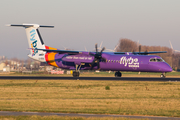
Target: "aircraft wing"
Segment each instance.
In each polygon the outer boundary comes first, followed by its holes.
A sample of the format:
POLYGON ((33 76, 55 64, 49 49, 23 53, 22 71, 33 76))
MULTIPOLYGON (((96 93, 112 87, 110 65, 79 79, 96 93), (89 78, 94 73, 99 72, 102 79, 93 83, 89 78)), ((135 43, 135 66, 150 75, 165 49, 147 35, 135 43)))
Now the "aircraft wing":
MULTIPOLYGON (((46 49, 37 49, 35 50, 40 50, 48 52, 55 52, 61 54, 65 53, 72 54, 90 54, 88 53, 90 52, 81 51, 75 51, 61 50, 46 49)), ((163 53, 167 53, 167 51, 154 51, 150 52, 146 51, 144 52, 114 52, 114 54, 127 54, 127 53, 132 54, 139 55, 137 54, 142 55, 154 54, 163 53)), ((90 53, 94 53, 95 55, 95 52, 91 52, 90 53)), ((106 53, 108 52, 103 52, 106 53)), ((31 47, 30 49, 32 49, 31 47)))
POLYGON ((114 54, 127 54, 128 53, 132 54, 136 54, 139 55, 137 54, 142 55, 154 54, 163 53, 167 53, 167 51, 154 51, 150 52, 147 51, 143 52, 114 52, 114 54))
POLYGON ((140 52, 140 53, 138 52, 134 52, 134 54, 144 55, 153 54, 163 53, 167 53, 167 51, 153 51, 149 52, 145 51, 146 52, 140 52))
MULTIPOLYGON (((126 54, 127 52, 112 52, 115 54, 126 54)), ((131 53, 133 52, 128 52, 130 53, 131 53)))

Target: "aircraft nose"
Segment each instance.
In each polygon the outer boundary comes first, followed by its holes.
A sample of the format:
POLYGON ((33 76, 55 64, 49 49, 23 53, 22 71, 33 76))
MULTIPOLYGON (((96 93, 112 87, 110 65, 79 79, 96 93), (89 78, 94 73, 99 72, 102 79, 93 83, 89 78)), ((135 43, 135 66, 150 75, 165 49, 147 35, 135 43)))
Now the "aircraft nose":
POLYGON ((172 72, 172 68, 170 67, 171 68, 167 68, 166 71, 168 72, 172 72))
POLYGON ((173 69, 167 64, 164 68, 163 68, 165 72, 172 72, 173 69))

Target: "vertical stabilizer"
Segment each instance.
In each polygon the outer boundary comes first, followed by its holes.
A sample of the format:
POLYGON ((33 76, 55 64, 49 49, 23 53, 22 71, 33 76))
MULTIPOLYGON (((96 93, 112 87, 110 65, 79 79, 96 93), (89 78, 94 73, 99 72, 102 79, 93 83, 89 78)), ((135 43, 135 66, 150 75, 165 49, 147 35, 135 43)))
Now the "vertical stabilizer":
POLYGON ((38 28, 41 27, 47 27, 52 28, 55 26, 47 26, 35 24, 30 24, 16 25, 12 24, 7 26, 23 27, 25 28, 28 41, 29 47, 30 49, 31 47, 30 52, 29 56, 28 54, 29 57, 34 59, 37 60, 42 61, 40 62, 45 62, 45 53, 47 52, 36 50, 37 49, 46 49, 45 45, 43 41, 39 31, 38 28))

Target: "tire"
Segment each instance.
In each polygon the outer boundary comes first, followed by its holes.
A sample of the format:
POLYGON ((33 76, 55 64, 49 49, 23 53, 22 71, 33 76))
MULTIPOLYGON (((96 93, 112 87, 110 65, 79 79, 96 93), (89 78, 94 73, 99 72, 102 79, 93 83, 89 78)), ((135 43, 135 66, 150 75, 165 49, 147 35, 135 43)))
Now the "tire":
POLYGON ((160 75, 161 78, 165 78, 165 75, 163 74, 160 75))
POLYGON ((121 71, 120 73, 119 71, 115 73, 115 77, 121 77, 122 76, 121 71))
POLYGON ((73 77, 79 77, 80 73, 75 71, 73 73, 73 77))
POLYGON ((115 74, 115 77, 118 77, 117 71, 115 74))
POLYGON ((122 73, 120 71, 118 77, 121 77, 122 75, 122 73))

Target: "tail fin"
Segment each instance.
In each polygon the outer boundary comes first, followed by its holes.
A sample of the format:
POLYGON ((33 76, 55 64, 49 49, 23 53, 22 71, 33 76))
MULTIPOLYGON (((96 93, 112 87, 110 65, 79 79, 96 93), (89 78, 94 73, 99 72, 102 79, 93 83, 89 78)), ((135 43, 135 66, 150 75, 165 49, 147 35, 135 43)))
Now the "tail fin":
POLYGON ((36 48, 41 49, 46 49, 45 45, 43 41, 39 31, 38 28, 41 27, 45 27, 52 28, 55 26, 47 26, 35 24, 26 24, 18 25, 12 24, 7 26, 23 27, 25 28, 28 41, 29 47, 29 48, 33 48, 31 49, 30 50, 30 54, 28 56, 36 60, 38 60, 42 62, 45 62, 45 59, 43 59, 45 55, 46 52, 36 50, 36 48))

